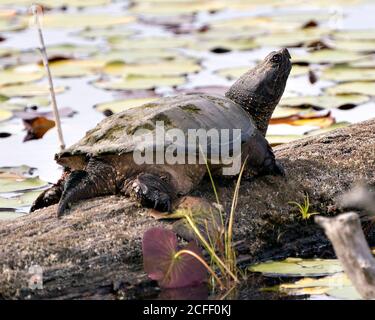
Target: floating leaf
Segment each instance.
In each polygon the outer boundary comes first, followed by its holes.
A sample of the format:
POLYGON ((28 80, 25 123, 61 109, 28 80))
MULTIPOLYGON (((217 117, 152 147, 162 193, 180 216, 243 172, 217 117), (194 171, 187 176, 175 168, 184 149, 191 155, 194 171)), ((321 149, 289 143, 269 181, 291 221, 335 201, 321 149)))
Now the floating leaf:
POLYGON ((304 55, 294 55, 292 58, 293 63, 308 63, 312 64, 327 63, 332 63, 336 64, 354 61, 362 59, 364 57, 360 54, 355 52, 349 51, 339 50, 325 49, 321 49, 323 50, 313 51, 304 55))
POLYGON ((356 40, 375 40, 375 30, 338 30, 340 31, 335 31, 332 35, 334 39, 347 40, 351 41, 356 40))
POLYGON ((325 29, 309 28, 307 29, 303 29, 292 32, 276 32, 258 37, 255 40, 256 43, 261 46, 282 47, 297 47, 301 46, 306 43, 320 40, 322 36, 326 35, 330 32, 325 29))
POLYGON ((249 270, 253 272, 260 272, 265 275, 268 276, 295 277, 301 276, 318 277, 335 273, 342 272, 342 266, 338 260, 330 259, 312 259, 288 258, 282 261, 273 261, 257 264, 249 267, 249 270))
POLYGON ((271 146, 276 146, 282 144, 288 143, 305 137, 304 135, 295 135, 289 134, 291 135, 276 135, 270 134, 265 137, 271 146))
POLYGON ((375 81, 375 68, 358 68, 347 66, 334 66, 324 70, 321 76, 322 79, 341 82, 356 81, 375 81))
POLYGON ((117 49, 132 50, 143 49, 141 50, 150 49, 169 49, 186 47, 192 40, 187 38, 175 37, 161 37, 139 38, 125 38, 122 36, 118 37, 111 37, 107 39, 110 45, 117 49))
POLYGON ((121 75, 125 76, 130 75, 145 76, 143 77, 154 76, 177 76, 189 73, 193 73, 198 71, 202 68, 193 61, 189 60, 177 60, 175 61, 171 61, 155 63, 143 64, 128 64, 116 62, 110 63, 104 68, 104 72, 111 75, 121 75))
POLYGON ((210 50, 214 52, 220 49, 228 51, 237 50, 247 50, 254 49, 260 46, 252 39, 246 38, 229 38, 227 39, 216 39, 218 40, 210 39, 202 39, 202 41, 195 41, 188 44, 187 47, 194 50, 201 51, 208 51, 210 50))
MULTIPOLYGON (((197 259, 192 256, 184 253, 177 258, 174 257, 178 251, 176 234, 170 230, 159 228, 153 228, 146 231, 143 237, 142 245, 144 269, 150 278, 157 281, 161 287, 170 288, 186 287, 196 285, 206 281, 207 277, 207 272, 205 268, 197 259)), ((194 242, 190 242, 184 249, 189 250, 200 256, 201 255, 197 246, 194 242)))
MULTIPOLYGON (((0 95, 3 95, 9 97, 23 97, 42 96, 46 96, 50 94, 49 87, 46 85, 39 84, 35 84, 31 83, 32 84, 11 85, 0 87, 0 95)), ((66 88, 61 86, 57 86, 54 88, 56 94, 64 92, 66 88)))
POLYGON ((43 16, 43 27, 48 28, 65 28, 74 29, 92 27, 101 27, 117 25, 122 24, 127 24, 135 21, 135 18, 131 16, 121 16, 106 14, 100 14, 68 13, 70 14, 62 13, 50 13, 43 16))
POLYGON ((331 125, 336 121, 331 116, 330 112, 321 113, 313 112, 308 113, 301 113, 294 115, 282 118, 271 118, 270 124, 286 124, 294 126, 304 126, 302 125, 317 126, 323 128, 331 125))
POLYGON ((327 128, 322 128, 314 130, 307 132, 307 135, 310 136, 316 135, 329 132, 333 130, 345 127, 351 124, 348 122, 338 122, 340 123, 335 123, 330 126, 326 127, 327 128))
POLYGON ((41 139, 45 134, 48 131, 55 126, 55 122, 44 117, 39 117, 28 119, 24 119, 23 121, 26 131, 27 129, 27 134, 23 141, 25 142, 30 140, 41 139))
POLYGON ((27 190, 38 189, 47 186, 46 182, 41 180, 37 177, 31 178, 25 178, 15 175, 10 175, 6 173, 0 173, 0 193, 18 192, 27 190))
POLYGON ((50 63, 51 72, 54 77, 78 77, 85 76, 97 73, 101 71, 105 64, 105 61, 95 60, 92 59, 88 60, 78 60, 69 59, 57 61, 50 63))
MULTIPOLYGON (((237 67, 221 69, 217 71, 217 74, 226 78, 233 80, 233 79, 237 79, 245 73, 251 69, 251 66, 245 66, 241 67, 237 67)), ((309 71, 309 67, 305 66, 293 65, 290 76, 293 77, 307 75, 309 71)))
POLYGON ((13 84, 17 84, 36 81, 36 80, 40 80, 44 76, 44 72, 32 70, 30 71, 20 68, 14 68, 10 69, 0 70, 0 87, 3 86, 13 84))
POLYGON ((106 110, 110 110, 114 113, 116 113, 133 108, 138 107, 156 100, 156 98, 133 98, 135 99, 130 99, 120 100, 104 103, 98 104, 93 107, 97 110, 101 112, 105 112, 106 110))
POLYGON ((364 95, 354 94, 348 94, 346 95, 330 95, 308 96, 303 96, 282 98, 279 105, 287 107, 311 107, 329 109, 344 107, 353 107, 357 105, 365 103, 369 101, 369 97, 364 95))
POLYGON ((373 40, 336 40, 333 44, 334 47, 339 50, 345 50, 357 52, 374 52, 375 50, 375 39, 373 40))
POLYGON ((345 82, 347 83, 342 83, 325 89, 326 93, 332 95, 336 94, 340 95, 340 94, 344 95, 349 94, 358 94, 375 96, 375 82, 345 82))
POLYGON ((94 86, 101 89, 112 90, 128 90, 147 89, 151 89, 162 86, 176 86, 185 83, 186 79, 182 76, 178 77, 162 77, 156 76, 152 77, 128 76, 128 77, 112 79, 110 80, 100 80, 93 82, 94 86))
POLYGON ((34 201, 42 191, 29 191, 31 192, 26 192, 20 195, 15 196, 13 197, 7 198, 0 196, 0 208, 12 208, 16 209, 17 208, 31 206, 34 201))
POLYGON ((0 121, 10 120, 8 119, 12 118, 13 115, 11 111, 0 109, 0 121))
POLYGON ((357 299, 362 299, 361 297, 352 285, 350 281, 343 272, 317 279, 313 278, 307 278, 299 280, 294 283, 288 284, 281 284, 279 287, 280 291, 290 294, 295 295, 320 295, 324 294, 332 297, 338 299, 348 299, 352 300, 357 299))

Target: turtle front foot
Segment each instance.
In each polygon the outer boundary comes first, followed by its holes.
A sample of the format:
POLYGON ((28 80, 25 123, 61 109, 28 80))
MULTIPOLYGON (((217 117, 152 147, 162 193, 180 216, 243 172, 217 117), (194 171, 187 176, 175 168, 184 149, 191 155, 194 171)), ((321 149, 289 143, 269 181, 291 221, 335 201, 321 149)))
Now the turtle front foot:
POLYGON ((171 212, 172 206, 171 186, 165 181, 159 177, 153 174, 143 173, 145 174, 140 174, 133 180, 128 183, 129 189, 126 193, 135 198, 142 206, 155 209, 162 212, 171 212))

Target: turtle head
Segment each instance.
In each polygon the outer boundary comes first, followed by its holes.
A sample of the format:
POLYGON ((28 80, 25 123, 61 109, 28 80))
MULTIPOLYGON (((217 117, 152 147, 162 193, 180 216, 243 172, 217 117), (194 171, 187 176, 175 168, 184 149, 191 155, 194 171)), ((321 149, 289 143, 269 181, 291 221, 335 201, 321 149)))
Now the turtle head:
POLYGON ((285 48, 278 51, 274 51, 267 55, 264 60, 255 67, 247 72, 238 79, 227 92, 226 96, 243 107, 252 117, 261 133, 265 135, 267 130, 269 121, 275 108, 279 101, 284 91, 289 74, 292 66, 290 61, 291 57, 288 50, 285 48))

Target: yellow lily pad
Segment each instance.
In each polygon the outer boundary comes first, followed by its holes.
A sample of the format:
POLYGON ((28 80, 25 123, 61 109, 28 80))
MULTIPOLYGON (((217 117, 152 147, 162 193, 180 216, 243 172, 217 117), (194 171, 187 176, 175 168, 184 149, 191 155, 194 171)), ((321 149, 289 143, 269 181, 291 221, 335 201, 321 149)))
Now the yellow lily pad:
POLYGON ((334 130, 345 127, 351 124, 348 122, 338 122, 340 123, 335 123, 330 126, 326 127, 327 128, 322 128, 313 130, 306 133, 306 135, 311 136, 326 133, 331 131, 334 130))
MULTIPOLYGON (((233 79, 237 79, 245 73, 251 69, 251 67, 247 66, 241 66, 239 67, 227 68, 221 69, 217 71, 217 74, 223 77, 233 80, 233 79)), ((307 66, 293 65, 290 76, 293 77, 307 75, 309 71, 309 67, 307 66)))
POLYGON ((192 73, 199 71, 201 68, 198 64, 193 61, 189 60, 177 60, 175 61, 171 61, 155 63, 133 64, 128 64, 116 62, 110 63, 105 66, 103 70, 106 73, 112 75, 121 75, 125 76, 129 75, 146 76, 177 76, 185 74, 192 73))
POLYGON ((9 120, 13 116, 12 112, 8 110, 0 109, 0 121, 4 121, 9 120))
POLYGON ((326 88, 325 90, 327 94, 333 95, 338 94, 336 95, 357 94, 368 95, 375 96, 375 82, 348 82, 344 83, 338 84, 337 85, 330 87, 326 88))
POLYGON ((343 40, 348 40, 352 41, 359 40, 375 40, 375 29, 373 30, 369 29, 371 30, 343 30, 335 31, 332 35, 334 39, 343 40))
MULTIPOLYGON (((99 6, 109 4, 111 3, 111 0, 87 0, 83 1, 79 0, 41 0, 37 2, 37 3, 46 7, 53 8, 59 8, 64 6, 75 7, 86 7, 99 6)), ((15 5, 30 6, 36 2, 32 0, 13 0, 15 1, 7 0, 0 0, 0 4, 3 5, 15 5)))
POLYGON ((293 47, 302 45, 306 43, 320 40, 322 36, 326 35, 330 32, 325 29, 312 28, 310 29, 306 29, 296 30, 293 32, 276 32, 258 37, 254 41, 260 46, 283 47, 293 47))
POLYGON ((138 107, 156 100, 158 98, 135 98, 133 99, 129 99, 113 101, 111 102, 101 103, 94 106, 95 109, 101 112, 103 112, 107 110, 111 110, 113 113, 117 113, 129 109, 138 107))
POLYGON ((44 73, 41 71, 32 70, 30 71, 26 70, 22 70, 22 68, 12 68, 10 69, 0 70, 0 87, 12 84, 18 84, 36 81, 37 80, 39 80, 44 77, 44 73))
POLYGON ((101 71, 105 64, 105 61, 95 60, 91 59, 83 60, 79 60, 69 59, 67 60, 63 60, 57 61, 50 63, 51 74, 55 77, 60 77, 64 78, 71 77, 78 77, 90 75, 98 73, 101 71))
POLYGON ((367 96, 358 94, 347 94, 345 95, 330 95, 308 96, 303 96, 282 98, 280 102, 280 106, 291 107, 316 107, 320 108, 329 109, 337 108, 348 105, 357 105, 365 103, 371 99, 367 96))
POLYGON ((347 66, 334 66, 323 71, 321 77, 322 79, 340 82, 357 81, 375 81, 375 68, 358 68, 347 66))
POLYGON ((373 40, 336 40, 334 43, 334 47, 337 49, 341 50, 345 50, 357 52, 374 52, 375 50, 375 39, 373 40))
POLYGON ((193 40, 183 37, 160 37, 162 36, 154 37, 132 38, 127 38, 114 36, 109 38, 108 39, 109 44, 116 49, 131 50, 140 49, 144 50, 145 49, 169 49, 186 47, 193 40))
POLYGON ((6 210, 4 211, 0 210, 0 221, 4 221, 13 220, 19 217, 25 216, 25 213, 14 211, 6 210))
POLYGON ((153 89, 157 87, 166 86, 175 86, 182 85, 186 81, 185 77, 180 76, 170 77, 162 77, 158 76, 148 77, 136 76, 132 75, 127 77, 122 78, 118 78, 107 80, 100 80, 93 82, 94 86, 101 89, 112 90, 128 90, 149 89, 153 89))
POLYGON ((321 50, 315 51, 302 55, 294 55, 292 58, 292 62, 301 62, 313 64, 327 63, 331 63, 336 64, 354 61, 359 60, 365 57, 359 53, 350 51, 339 50, 327 49, 323 49, 321 50))
POLYGON ((271 146, 275 146, 291 142, 305 137, 304 135, 297 135, 293 134, 287 135, 280 135, 268 134, 266 137, 267 140, 271 146))
POLYGON ((273 261, 257 264, 249 267, 249 271, 256 272, 260 272, 264 275, 271 276, 275 276, 294 277, 299 276, 303 277, 307 276, 312 277, 319 277, 325 275, 334 274, 343 271, 342 267, 339 261, 334 259, 308 259, 292 258, 288 258, 282 261, 273 261))
POLYGON ((42 22, 44 28, 64 28, 75 29, 91 27, 102 27, 118 25, 126 24, 131 23, 135 21, 135 17, 129 16, 122 16, 106 14, 100 14, 68 13, 70 14, 62 13, 50 13, 44 15, 42 22))
MULTIPOLYGON (((22 97, 41 96, 45 96, 50 94, 49 88, 48 85, 36 84, 22 84, 18 85, 10 85, 2 87, 0 87, 0 95, 3 95, 9 97, 22 97)), ((60 86, 56 86, 55 88, 55 92, 56 94, 64 92, 67 88, 60 86)))

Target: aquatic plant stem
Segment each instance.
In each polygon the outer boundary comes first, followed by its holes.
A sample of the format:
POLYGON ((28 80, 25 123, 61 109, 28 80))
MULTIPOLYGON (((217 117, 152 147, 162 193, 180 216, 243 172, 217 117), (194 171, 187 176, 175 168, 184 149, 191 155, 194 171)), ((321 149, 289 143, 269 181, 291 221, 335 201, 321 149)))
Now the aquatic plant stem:
POLYGON ((218 283, 220 285, 221 289, 224 289, 225 287, 221 280, 219 278, 215 273, 211 267, 198 255, 194 252, 189 250, 184 249, 179 251, 175 254, 174 259, 177 259, 180 255, 185 254, 191 255, 192 256, 198 260, 210 273, 218 283))
POLYGON ((65 148, 65 144, 61 124, 60 118, 57 106, 56 98, 55 93, 52 77, 49 65, 48 57, 45 44, 41 26, 39 18, 39 12, 42 12, 42 7, 35 4, 31 6, 31 10, 34 16, 36 26, 38 31, 39 39, 41 47, 38 49, 40 50, 44 66, 46 70, 49 84, 49 90, 50 92, 53 111, 55 121, 58 133, 58 137, 60 145, 60 149, 62 152, 65 148))

